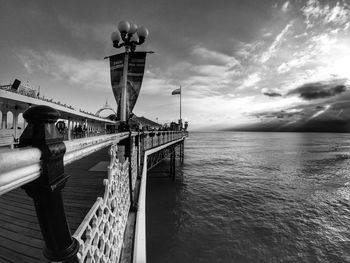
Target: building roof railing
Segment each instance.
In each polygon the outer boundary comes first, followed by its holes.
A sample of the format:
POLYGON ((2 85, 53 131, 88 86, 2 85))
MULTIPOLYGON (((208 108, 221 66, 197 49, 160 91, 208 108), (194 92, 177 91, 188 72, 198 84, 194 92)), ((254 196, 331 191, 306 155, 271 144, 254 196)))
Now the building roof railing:
POLYGON ((26 87, 22 86, 24 88, 16 90, 12 89, 12 85, 0 85, 0 92, 2 91, 9 92, 7 97, 5 93, 1 94, 1 97, 5 98, 19 101, 27 104, 40 105, 46 105, 54 108, 64 113, 68 116, 72 116, 77 115, 81 117, 109 123, 116 123, 108 119, 103 118, 93 113, 80 109, 78 110, 71 106, 66 104, 59 101, 55 101, 52 99, 45 98, 44 96, 38 96, 41 94, 35 93, 35 90, 30 89, 26 87), (22 98, 17 96, 23 96, 27 99, 22 99, 22 98), (10 93, 16 96, 16 97, 11 96, 10 93))

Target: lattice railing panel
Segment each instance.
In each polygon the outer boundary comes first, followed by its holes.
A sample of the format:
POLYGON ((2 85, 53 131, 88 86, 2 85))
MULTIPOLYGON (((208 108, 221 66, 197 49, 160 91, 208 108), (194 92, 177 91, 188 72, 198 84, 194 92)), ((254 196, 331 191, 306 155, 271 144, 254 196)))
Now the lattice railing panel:
POLYGON ((111 160, 108 170, 108 179, 104 179, 105 191, 103 198, 99 197, 73 236, 78 240, 80 245, 79 254, 80 262, 102 263, 113 262, 119 262, 123 242, 124 232, 125 232, 130 204, 129 181, 128 169, 129 162, 120 163, 117 158, 117 145, 112 145, 110 150, 111 160))

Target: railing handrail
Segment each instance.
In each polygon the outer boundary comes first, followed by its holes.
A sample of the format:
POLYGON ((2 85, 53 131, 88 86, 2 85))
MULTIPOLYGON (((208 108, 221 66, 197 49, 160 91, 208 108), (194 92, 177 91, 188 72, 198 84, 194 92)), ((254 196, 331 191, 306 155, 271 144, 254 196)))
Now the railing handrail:
POLYGON ((158 147, 153 148, 145 151, 144 158, 144 162, 141 179, 140 190, 139 195, 137 215, 136 219, 135 232, 133 259, 133 263, 145 263, 147 258, 146 257, 146 193, 147 171, 147 159, 149 155, 168 147, 179 142, 183 140, 186 136, 185 135, 180 138, 161 145, 158 147))
MULTIPOLYGON (((29 147, 28 147, 0 152, 0 196, 5 193, 15 189, 38 178, 40 174, 41 165, 40 164, 41 152, 37 148, 29 147)), ((84 138, 68 141, 64 141, 66 148, 66 152, 64 156, 64 166, 86 156, 113 143, 125 139, 129 136, 129 132, 120 133, 84 138)), ((181 131, 163 131, 167 133, 181 133, 181 131)), ((144 134, 149 134, 155 131, 145 131, 144 134)), ((132 136, 136 136, 138 132, 132 132, 132 136)))
POLYGON ((71 163, 105 147, 112 144, 114 142, 118 142, 124 139, 126 139, 129 135, 128 131, 123 133, 119 133, 92 137, 78 139, 70 141, 64 141, 66 148, 66 152, 64 156, 64 166, 71 163))
MULTIPOLYGON (((7 150, 0 153, 0 196, 5 193, 15 189, 36 179, 39 178, 41 170, 41 152, 39 149, 32 147, 25 147, 12 150, 7 150)), ((123 133, 113 134, 78 139, 71 141, 64 141, 66 148, 66 152, 64 156, 64 165, 71 163, 105 147, 113 143, 125 139, 130 135, 127 131, 123 133)))
POLYGON ((0 153, 0 196, 5 193, 15 189, 38 178, 39 178, 41 169, 41 153, 40 149, 29 147, 22 148, 13 150, 8 150, 0 153))

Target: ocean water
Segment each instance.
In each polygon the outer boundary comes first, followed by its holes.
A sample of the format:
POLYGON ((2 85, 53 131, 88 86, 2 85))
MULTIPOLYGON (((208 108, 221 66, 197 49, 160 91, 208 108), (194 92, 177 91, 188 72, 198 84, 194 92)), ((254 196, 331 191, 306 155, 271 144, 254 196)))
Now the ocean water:
POLYGON ((168 163, 164 163, 149 174, 147 193, 147 254, 148 262, 350 262, 350 134, 294 133, 246 133, 236 132, 196 133, 192 132, 185 144, 185 159, 183 164, 177 164, 177 177, 174 182, 167 176, 168 163))

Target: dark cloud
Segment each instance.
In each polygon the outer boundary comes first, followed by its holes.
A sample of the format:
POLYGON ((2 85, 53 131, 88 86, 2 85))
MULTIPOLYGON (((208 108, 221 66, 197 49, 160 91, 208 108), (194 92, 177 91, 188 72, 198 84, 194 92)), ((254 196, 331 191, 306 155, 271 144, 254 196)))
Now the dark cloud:
POLYGON ((297 116, 303 116, 304 114, 302 111, 293 109, 289 109, 287 110, 275 111, 271 111, 255 113, 250 115, 251 116, 263 119, 280 119, 291 118, 297 116))
POLYGON ((332 119, 327 120, 311 120, 306 122, 304 121, 299 121, 295 123, 291 123, 287 121, 280 122, 276 120, 271 121, 267 122, 243 125, 225 129, 225 130, 236 131, 249 131, 280 132, 340 132, 345 133, 350 132, 350 122, 342 120, 332 119))
POLYGON ((290 91, 287 95, 298 95, 302 98, 306 100, 310 100, 333 97, 346 91, 348 87, 344 84, 346 82, 343 80, 333 80, 335 81, 307 83, 295 89, 290 91))
POLYGON ((282 110, 274 111, 265 111, 247 114, 250 117, 256 117, 257 121, 253 123, 239 126, 233 126, 226 129, 227 130, 242 131, 253 131, 290 132, 350 132, 350 92, 344 92, 338 96, 334 96, 322 101, 310 101, 307 103, 282 110))
POLYGON ((277 97, 282 96, 280 93, 274 92, 264 92, 263 94, 270 97, 277 97))
POLYGON ((308 122, 302 124, 298 126, 292 127, 293 131, 302 132, 349 132, 350 130, 350 124, 348 121, 335 119, 321 120, 315 119, 317 120, 312 120, 308 122))

